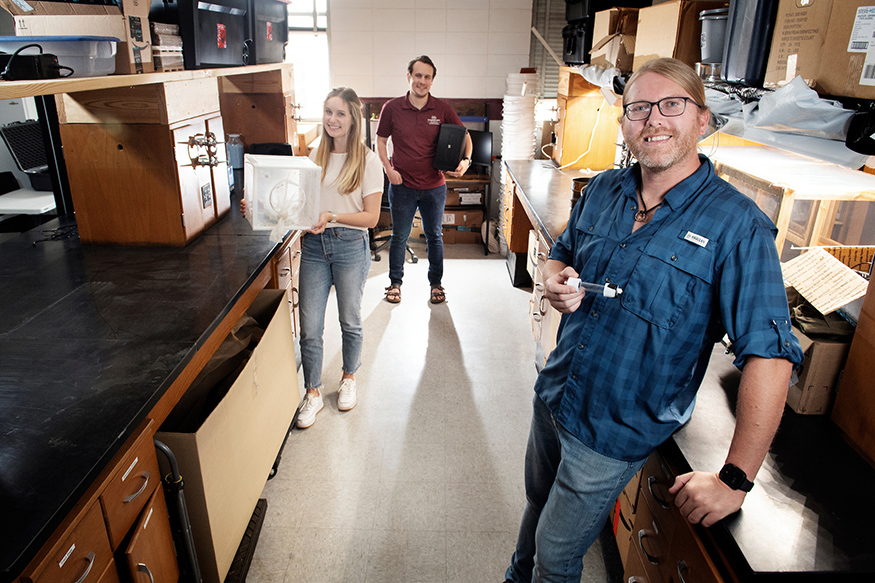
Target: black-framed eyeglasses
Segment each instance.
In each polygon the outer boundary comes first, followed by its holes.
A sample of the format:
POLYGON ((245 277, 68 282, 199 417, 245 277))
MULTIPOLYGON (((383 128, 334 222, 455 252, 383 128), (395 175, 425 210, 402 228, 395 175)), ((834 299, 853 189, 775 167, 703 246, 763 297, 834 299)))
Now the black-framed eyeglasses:
POLYGON ((631 121, 642 121, 648 119, 651 114, 653 106, 657 106, 661 114, 666 117, 674 117, 682 115, 685 111, 688 100, 701 109, 702 106, 689 97, 667 97, 656 102, 642 101, 632 102, 623 106, 624 115, 631 121))

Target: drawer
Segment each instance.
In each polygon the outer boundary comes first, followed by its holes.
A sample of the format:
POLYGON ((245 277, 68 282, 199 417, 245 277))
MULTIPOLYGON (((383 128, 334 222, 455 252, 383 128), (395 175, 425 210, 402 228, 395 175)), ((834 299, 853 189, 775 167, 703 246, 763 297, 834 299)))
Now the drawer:
POLYGON ((539 267, 538 256, 539 248, 539 244, 537 231, 530 229, 528 237, 528 243, 526 267, 529 274, 534 281, 536 279, 535 272, 539 267))
POLYGON ((97 583, 120 583, 120 580, 117 568, 114 560, 111 560, 109 564, 100 578, 99 578, 97 583))
POLYGON ((700 540, 694 532, 692 525, 678 523, 671 544, 668 561, 663 565, 663 574, 680 583, 723 583, 723 579, 719 574, 716 567, 702 545, 700 540))
POLYGON ((161 482, 154 442, 144 434, 132 450, 119 465, 99 498, 112 548, 116 548, 134 523, 153 492, 161 482))
POLYGON ((292 266, 291 255, 288 248, 284 248, 277 256, 275 262, 275 275, 278 289, 284 290, 290 287, 292 279, 292 266))
POLYGON ((112 553, 99 504, 92 504, 84 513, 81 521, 55 548, 53 553, 37 566, 32 576, 24 576, 22 580, 36 583, 86 583, 97 582, 105 572, 112 561, 112 553))
POLYGON ((648 575, 648 571, 645 567, 639 551, 634 546, 630 546, 628 554, 624 559, 624 583, 662 583, 660 579, 653 579, 648 575))
POLYGON ((663 580, 662 573, 667 570, 668 556, 668 550, 670 539, 661 529, 648 504, 641 503, 636 513, 631 538, 629 555, 633 554, 632 549, 638 554, 647 580, 655 583, 663 580))
POLYGON ((641 495, 647 502, 654 517, 666 535, 667 539, 671 539, 676 523, 682 519, 674 504, 673 496, 667 493, 674 481, 674 475, 663 459, 658 453, 654 453, 649 458, 642 470, 641 483, 641 495))
POLYGON ((137 583, 174 582, 179 581, 179 572, 165 498, 163 489, 156 489, 141 514, 125 554, 132 582, 137 583))

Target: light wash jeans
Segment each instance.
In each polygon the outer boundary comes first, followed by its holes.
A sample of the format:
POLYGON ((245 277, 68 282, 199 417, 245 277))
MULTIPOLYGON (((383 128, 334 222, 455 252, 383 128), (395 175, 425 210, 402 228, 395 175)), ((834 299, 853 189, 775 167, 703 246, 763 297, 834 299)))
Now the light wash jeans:
POLYGON ((302 248, 299 289, 301 333, 301 353, 305 388, 316 388, 322 386, 323 336, 326 306, 331 286, 335 286, 342 337, 342 372, 353 374, 360 367, 363 338, 361 311, 362 296, 370 265, 370 259, 368 235, 366 231, 351 228, 337 227, 327 229, 321 234, 304 233, 302 241, 302 248))
POLYGON ((579 583, 583 567, 582 559, 605 525, 612 507, 623 488, 647 460, 629 462, 611 459, 591 450, 557 423, 540 397, 536 395, 533 402, 533 414, 526 454, 525 481, 527 502, 522 519, 516 548, 505 576, 514 583, 544 582, 579 583))
POLYGON ((389 277, 392 284, 401 285, 403 278, 406 248, 417 206, 419 208, 426 240, 429 265, 428 279, 431 286, 441 286, 443 270, 443 255, 442 222, 447 195, 446 184, 432 189, 417 190, 401 185, 389 185, 389 197, 393 229, 389 258, 389 277))

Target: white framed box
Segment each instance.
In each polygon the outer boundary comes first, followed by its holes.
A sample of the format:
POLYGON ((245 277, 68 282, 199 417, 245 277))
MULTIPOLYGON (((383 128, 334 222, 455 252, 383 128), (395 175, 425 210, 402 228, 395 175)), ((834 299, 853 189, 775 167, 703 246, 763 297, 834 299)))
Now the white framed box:
POLYGON ((278 240, 290 229, 308 229, 318 222, 321 174, 321 168, 306 157, 244 154, 244 194, 246 205, 246 216, 254 230, 273 230, 273 239, 278 240))

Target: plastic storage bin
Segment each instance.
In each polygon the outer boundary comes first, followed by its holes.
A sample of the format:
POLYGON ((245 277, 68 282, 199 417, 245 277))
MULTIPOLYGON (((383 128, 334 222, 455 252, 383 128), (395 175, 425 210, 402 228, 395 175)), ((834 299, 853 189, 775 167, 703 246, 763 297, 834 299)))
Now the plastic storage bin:
MULTIPOLYGON (((120 39, 114 37, 92 36, 0 36, 0 51, 11 54, 20 48, 30 44, 36 44, 40 46, 44 54, 53 54, 57 56, 59 64, 74 70, 70 77, 86 77, 108 75, 115 72, 115 57, 120 39)), ((38 54, 39 50, 35 48, 27 48, 20 54, 38 54)), ((61 76, 66 75, 66 70, 61 70, 61 76)))
POLYGON ((318 221, 321 168, 305 157, 244 154, 244 193, 246 204, 246 215, 253 228, 257 230, 272 230, 271 239, 279 241, 289 229, 309 229, 318 221))

